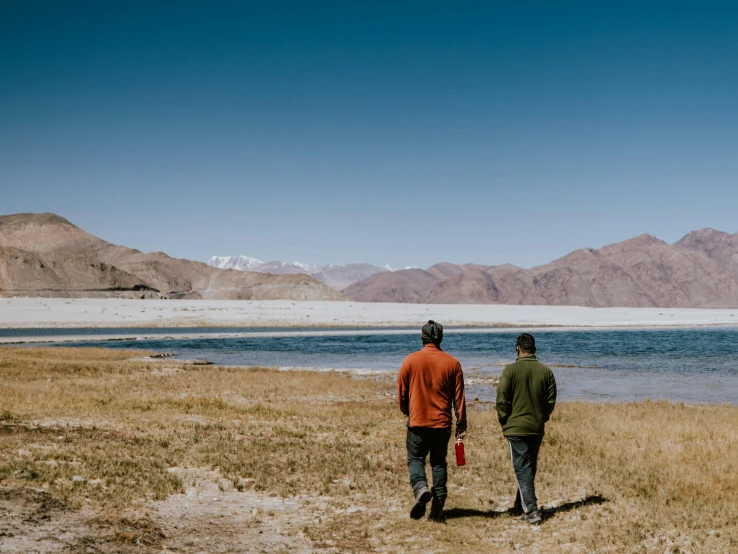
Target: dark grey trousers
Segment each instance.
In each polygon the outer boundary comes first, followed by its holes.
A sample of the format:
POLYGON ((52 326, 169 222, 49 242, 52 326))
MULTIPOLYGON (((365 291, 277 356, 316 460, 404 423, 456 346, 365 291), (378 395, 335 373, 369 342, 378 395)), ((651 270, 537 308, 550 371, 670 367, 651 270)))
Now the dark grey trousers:
POLYGON ((510 449, 512 463, 518 485, 516 504, 519 503, 525 513, 529 513, 538 509, 534 483, 537 469, 538 456, 543 436, 519 436, 517 437, 507 437, 510 449))
POLYGON ((407 460, 411 487, 416 498, 421 487, 428 487, 434 495, 439 501, 444 502, 447 495, 447 456, 448 444, 451 434, 451 428, 438 429, 414 427, 408 429, 406 438, 407 460), (425 458, 429 453, 433 482, 433 486, 429 487, 426 476, 425 465, 425 458))

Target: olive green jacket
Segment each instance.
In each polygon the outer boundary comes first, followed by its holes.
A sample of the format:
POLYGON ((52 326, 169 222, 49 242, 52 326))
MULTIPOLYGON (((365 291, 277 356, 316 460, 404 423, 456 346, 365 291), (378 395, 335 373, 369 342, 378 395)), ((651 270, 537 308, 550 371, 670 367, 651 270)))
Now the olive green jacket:
POLYGON ((499 421, 502 426, 503 436, 526 436, 543 435, 545 425, 554 409, 557 393, 555 379, 553 373, 549 367, 539 362, 534 355, 526 355, 518 358, 516 362, 506 366, 503 371, 496 395, 496 408, 499 421))

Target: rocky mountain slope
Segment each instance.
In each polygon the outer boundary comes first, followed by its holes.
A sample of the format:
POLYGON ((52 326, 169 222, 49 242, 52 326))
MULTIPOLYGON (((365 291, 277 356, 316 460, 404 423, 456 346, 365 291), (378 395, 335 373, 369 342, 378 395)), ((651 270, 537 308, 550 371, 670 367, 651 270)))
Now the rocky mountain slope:
POLYGON ((7 296, 179 298, 324 300, 344 300, 344 295, 303 274, 280 275, 219 269, 203 263, 173 258, 161 252, 147 253, 109 243, 88 233, 55 214, 17 214, 0 217, 0 295, 7 296))
POLYGON ((422 303, 430 290, 442 280, 429 272, 421 269, 406 269, 392 272, 378 273, 362 281, 353 284, 342 291, 347 296, 355 300, 369 302, 409 302, 422 303))
POLYGON ((598 249, 580 249, 548 264, 527 269, 510 265, 494 266, 440 263, 426 270, 396 271, 389 276, 375 275, 348 287, 343 292, 354 300, 371 302, 470 303, 533 305, 572 305, 596 307, 738 307, 738 236, 707 229, 690 233, 672 246, 648 234, 598 249))
POLYGON ((675 246, 703 253, 704 254, 724 267, 733 275, 738 278, 738 233, 734 234, 730 234, 712 229, 702 229, 704 230, 692 231, 675 243, 675 246))

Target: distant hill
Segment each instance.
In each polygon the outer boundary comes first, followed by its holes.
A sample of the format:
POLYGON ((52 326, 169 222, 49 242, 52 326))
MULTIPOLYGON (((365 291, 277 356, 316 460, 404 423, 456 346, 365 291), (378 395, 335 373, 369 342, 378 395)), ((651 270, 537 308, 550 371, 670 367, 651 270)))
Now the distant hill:
POLYGON ((344 300, 345 296, 304 274, 279 275, 219 269, 200 262, 173 258, 161 252, 147 253, 109 243, 90 234, 57 215, 47 213, 0 216, 0 295, 7 296, 163 298, 334 300, 344 300))
POLYGON ((314 264, 297 262, 287 263, 276 261, 264 262, 258 259, 246 256, 212 256, 208 262, 211 266, 224 269, 235 269, 243 271, 251 271, 276 274, 288 274, 303 273, 311 276, 335 290, 341 290, 356 282, 367 278, 377 273, 387 272, 389 268, 379 267, 371 264, 363 263, 350 264, 341 266, 335 265, 318 266, 314 264))
POLYGON ((344 290, 344 294, 350 298, 361 301, 370 302, 399 302, 403 303, 412 302, 423 302, 429 291, 441 280, 429 272, 421 269, 406 269, 392 272, 378 273, 364 280, 353 284, 344 290))
POLYGON ((738 233, 734 234, 730 234, 712 229, 702 229, 704 230, 692 231, 674 244, 676 246, 705 254, 705 255, 727 269, 732 275, 738 278, 738 233))
POLYGON ((473 304, 562 305, 598 307, 738 307, 738 236, 708 229, 691 232, 672 246, 650 235, 644 235, 598 249, 580 249, 548 264, 527 269, 510 265, 488 266, 473 264, 458 265, 444 262, 435 265, 427 270, 406 270, 372 276, 345 289, 344 294, 357 301, 382 302, 473 304))
POLYGON ((409 303, 567 305, 598 307, 738 307, 738 236, 711 229, 694 230, 672 245, 646 234, 598 249, 582 248, 549 263, 528 269, 507 264, 495 266, 441 262, 425 270, 416 268, 393 270, 363 263, 340 266, 321 266, 299 263, 268 262, 246 257, 213 257, 208 264, 168 256, 161 252, 145 253, 99 239, 54 213, 0 216, 0 296, 250 299, 336 300, 409 303))

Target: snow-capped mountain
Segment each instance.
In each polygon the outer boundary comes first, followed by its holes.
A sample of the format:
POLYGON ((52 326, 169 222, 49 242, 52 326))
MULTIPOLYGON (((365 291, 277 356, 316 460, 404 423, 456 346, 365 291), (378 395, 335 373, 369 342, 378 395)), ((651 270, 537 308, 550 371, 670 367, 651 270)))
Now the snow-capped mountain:
POLYGON ((315 264, 298 262, 286 263, 279 261, 271 261, 267 262, 254 258, 246 256, 213 256, 207 261, 208 265, 222 269, 234 269, 244 271, 251 271, 264 273, 283 274, 295 274, 299 273, 310 274, 320 271, 321 268, 315 264))
POLYGON ((222 269, 234 269, 244 271, 257 271, 256 268, 264 264, 262 260, 245 256, 213 256, 207 263, 211 266, 222 269))
POLYGON ((293 274, 304 273, 312 276, 335 290, 341 290, 356 282, 360 281, 380 272, 393 271, 390 267, 380 267, 365 263, 353 264, 342 266, 331 265, 319 266, 315 264, 298 262, 288 263, 277 261, 264 262, 258 259, 246 256, 212 256, 207 264, 222 269, 232 269, 264 273, 281 274, 293 274))
POLYGON ((289 274, 298 273, 311 274, 318 271, 320 269, 317 265, 313 264, 297 262, 290 263, 286 263, 278 261, 270 261, 262 264, 257 271, 253 269, 251 270, 268 273, 274 273, 289 274))

